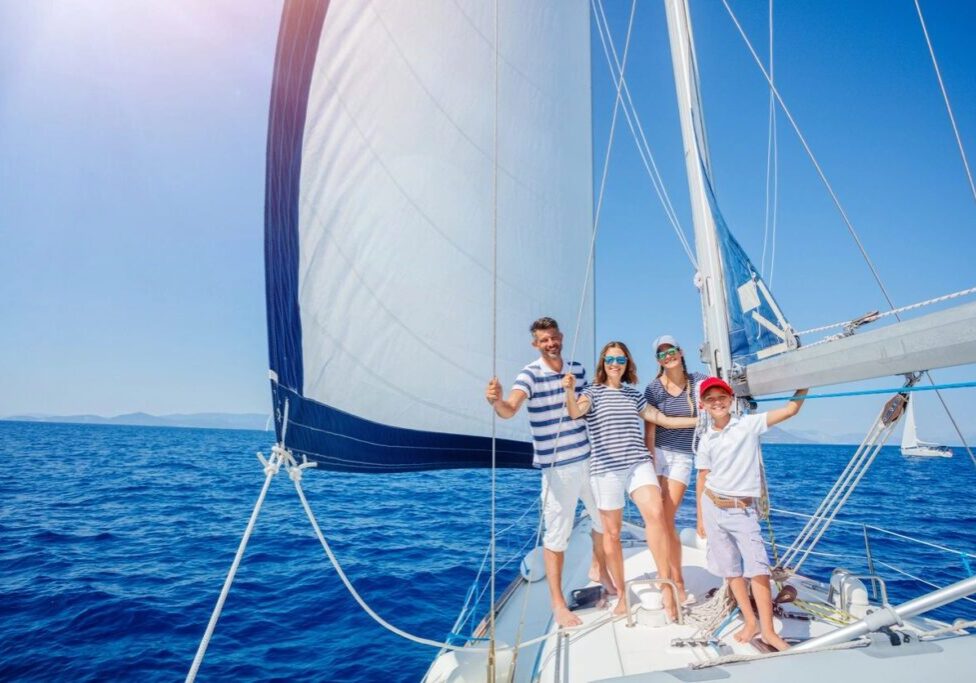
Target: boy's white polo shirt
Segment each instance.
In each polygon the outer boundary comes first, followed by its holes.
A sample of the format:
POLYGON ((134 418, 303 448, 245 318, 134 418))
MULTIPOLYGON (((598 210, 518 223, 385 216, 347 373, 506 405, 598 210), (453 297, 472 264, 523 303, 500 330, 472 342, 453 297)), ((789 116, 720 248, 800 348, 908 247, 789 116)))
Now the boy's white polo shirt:
POLYGON ((694 465, 700 470, 709 470, 706 484, 709 489, 721 495, 733 497, 758 497, 761 493, 759 454, 759 437, 768 430, 766 413, 752 415, 732 416, 728 424, 721 431, 710 427, 700 439, 694 465))

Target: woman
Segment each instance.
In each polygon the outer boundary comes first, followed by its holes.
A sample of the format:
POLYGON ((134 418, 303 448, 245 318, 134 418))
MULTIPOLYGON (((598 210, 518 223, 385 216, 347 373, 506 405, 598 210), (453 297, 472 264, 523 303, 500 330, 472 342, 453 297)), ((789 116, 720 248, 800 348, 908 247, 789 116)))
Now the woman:
MULTIPOLYGON (((631 354, 623 342, 613 341, 605 345, 599 357, 594 382, 586 387, 578 399, 574 390, 575 378, 570 372, 563 379, 568 413, 571 419, 586 416, 591 449, 590 462, 591 484, 603 527, 603 539, 607 568, 620 597, 614 611, 615 616, 626 612, 624 563, 620 536, 626 495, 630 495, 644 520, 646 541, 654 559, 660 578, 670 578, 669 550, 661 492, 653 464, 641 439, 641 420, 673 428, 692 427, 697 421, 693 418, 669 418, 646 404, 642 395, 633 386, 638 380, 631 354)), ((661 589, 665 607, 673 619, 676 614, 675 603, 670 591, 661 589)))
MULTIPOLYGON (((662 491, 667 536, 669 543, 670 573, 678 588, 679 598, 683 604, 688 600, 681 568, 681 543, 675 525, 675 517, 689 483, 694 459, 693 448, 694 426, 677 429, 647 424, 645 428, 645 443, 654 460, 662 491)), ((698 415, 696 387, 707 377, 700 373, 689 374, 681 348, 673 336, 663 335, 654 340, 654 348, 660 368, 657 377, 648 384, 644 392, 645 402, 666 415, 674 417, 693 417, 698 415)))

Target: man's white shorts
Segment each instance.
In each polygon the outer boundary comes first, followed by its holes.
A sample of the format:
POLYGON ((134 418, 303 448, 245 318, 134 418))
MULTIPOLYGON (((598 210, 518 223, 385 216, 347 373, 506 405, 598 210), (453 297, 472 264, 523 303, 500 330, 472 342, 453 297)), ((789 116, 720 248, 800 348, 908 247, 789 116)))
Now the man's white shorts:
POLYGON ((711 573, 721 578, 744 577, 748 578, 770 574, 768 555, 764 546, 755 508, 718 508, 707 495, 702 495, 701 500, 703 523, 707 537, 706 564, 711 573))
POLYGON ((633 465, 627 469, 615 470, 591 476, 591 483, 597 507, 601 510, 613 510, 622 509, 626 502, 626 496, 631 494, 639 488, 649 485, 659 487, 658 480, 652 463, 647 459, 633 465))
POLYGON ((583 461, 562 466, 542 468, 542 487, 541 496, 545 526, 543 544, 546 549, 556 552, 564 552, 574 525, 577 503, 581 498, 592 521, 592 530, 602 534, 602 527, 598 510, 595 504, 590 486, 589 459, 583 461))
POLYGON ((693 456, 687 453, 676 451, 655 446, 655 452, 654 459, 657 475, 689 485, 693 465, 693 456))

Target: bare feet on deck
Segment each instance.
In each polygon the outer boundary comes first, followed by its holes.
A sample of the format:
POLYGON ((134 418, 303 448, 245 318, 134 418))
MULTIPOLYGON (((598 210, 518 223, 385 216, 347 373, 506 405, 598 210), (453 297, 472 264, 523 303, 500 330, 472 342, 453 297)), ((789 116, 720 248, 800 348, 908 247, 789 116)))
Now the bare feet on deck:
POLYGON ((673 592, 667 586, 663 586, 661 591, 663 607, 668 617, 672 622, 677 621, 677 608, 673 592))
POLYGON ((626 600, 620 598, 617 602, 612 612, 613 617, 619 617, 627 615, 627 609, 626 600))
POLYGON ((783 651, 789 649, 790 645, 777 634, 774 632, 768 634, 764 633, 760 636, 763 642, 779 651, 783 651))
POLYGON ((759 632, 759 628, 756 622, 744 624, 742 628, 737 631, 733 636, 736 641, 742 643, 749 643, 759 632))
POLYGON ((582 624, 582 620, 564 605, 553 609, 553 614, 556 622, 560 627, 568 628, 578 626, 582 624))

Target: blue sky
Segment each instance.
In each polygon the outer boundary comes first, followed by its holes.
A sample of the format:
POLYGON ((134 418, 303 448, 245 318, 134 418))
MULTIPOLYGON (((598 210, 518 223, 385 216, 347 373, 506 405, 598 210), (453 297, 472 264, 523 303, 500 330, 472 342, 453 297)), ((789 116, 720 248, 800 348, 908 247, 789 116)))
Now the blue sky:
MULTIPOLYGON (((0 0, 0 258, 4 332, 0 337, 0 413, 263 412, 268 410, 262 243, 266 117, 280 2, 26 2, 0 0)), ((899 306, 973 286, 975 208, 911 0, 892 2, 781 3, 774 8, 777 82, 899 306)), ((597 253, 598 339, 617 337, 629 341, 646 376, 652 369, 649 340, 668 331, 692 349, 700 342, 700 316, 692 272, 640 165, 629 133, 621 120, 614 143, 597 253)), ((885 305, 842 222, 783 117, 779 116, 779 221, 773 288, 788 318, 799 330, 842 320, 885 305)), ((693 3, 705 112, 720 205, 731 228, 758 263, 762 251, 768 91, 719 1, 693 3)), ((690 232, 688 202, 662 2, 639 5, 627 73, 648 138, 683 227, 690 232)), ((965 145, 976 135, 975 45, 976 10, 967 3, 930 1, 922 4, 965 145)), ((864 431, 881 402, 878 398, 810 402, 792 427, 841 433, 864 431)), ((598 178, 614 92, 594 33, 594 159, 598 178)), ((741 0, 731 3, 764 59, 768 56, 768 5, 741 0)), ((944 439, 949 425, 929 397, 918 403, 922 434, 944 439)), ((622 46, 630 3, 607 2, 614 39, 622 46)), ((958 417, 974 414, 976 394, 969 389, 947 395, 958 417)), ((935 373, 942 382, 974 379, 973 367, 935 373)), ((865 386, 891 386, 889 378, 865 386)))

